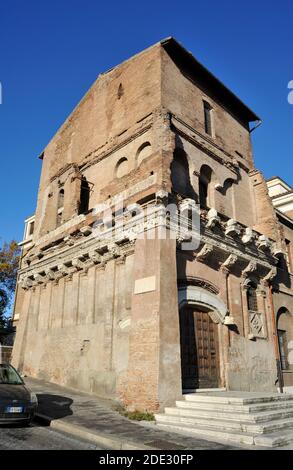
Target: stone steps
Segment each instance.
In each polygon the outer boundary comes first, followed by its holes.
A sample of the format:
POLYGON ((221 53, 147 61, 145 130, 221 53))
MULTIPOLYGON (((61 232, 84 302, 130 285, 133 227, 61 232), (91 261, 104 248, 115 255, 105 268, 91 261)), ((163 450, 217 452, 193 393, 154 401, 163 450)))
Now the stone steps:
POLYGON ((175 408, 165 408, 165 413, 168 415, 187 416, 194 417, 212 419, 223 419, 235 421, 242 421, 246 423, 259 423, 264 422, 270 420, 276 420, 280 419, 293 418, 293 405, 289 408, 274 410, 267 410, 255 413, 243 412, 239 411, 227 410, 212 410, 203 408, 197 409, 182 407, 180 405, 175 408))
POLYGON ((224 440, 235 443, 272 447, 283 445, 293 441, 293 396, 280 394, 265 394, 217 391, 213 392, 209 391, 195 394, 185 394, 184 399, 176 402, 176 407, 167 407, 164 413, 155 415, 158 427, 167 428, 171 430, 216 440, 224 440))
POLYGON ((218 404, 205 402, 206 403, 200 403, 189 401, 185 401, 176 401, 176 407, 181 408, 185 408, 197 410, 202 410, 202 409, 214 411, 231 412, 239 412, 247 414, 252 413, 259 413, 267 411, 281 410, 285 410, 289 409, 293 407, 293 402, 288 401, 271 402, 273 403, 268 402, 264 403, 249 405, 237 405, 226 403, 222 403, 218 404))
POLYGON ((293 429, 289 430, 270 434, 263 434, 255 435, 251 433, 241 433, 233 431, 225 432, 212 429, 202 426, 198 426, 195 428, 191 428, 190 426, 174 422, 173 425, 167 424, 160 424, 159 427, 166 430, 182 433, 189 436, 196 436, 203 439, 208 439, 221 442, 226 441, 235 444, 241 444, 269 447, 279 447, 293 442, 293 429))
POLYGON ((187 394, 184 396, 186 401, 190 401, 199 403, 234 404, 246 405, 253 404, 259 404, 277 402, 284 402, 293 400, 292 395, 281 394, 277 395, 273 395, 257 396, 253 394, 250 397, 247 393, 243 396, 241 395, 237 396, 235 393, 229 392, 219 392, 214 394, 210 393, 204 394, 187 394))
POLYGON ((215 428, 227 431, 233 430, 241 432, 261 434, 278 431, 280 429, 293 427, 293 418, 279 419, 267 422, 255 423, 249 423, 236 420, 231 420, 222 418, 218 419, 210 417, 193 417, 186 415, 185 416, 176 414, 163 414, 157 416, 157 422, 166 424, 176 422, 194 426, 204 426, 210 428, 215 428))

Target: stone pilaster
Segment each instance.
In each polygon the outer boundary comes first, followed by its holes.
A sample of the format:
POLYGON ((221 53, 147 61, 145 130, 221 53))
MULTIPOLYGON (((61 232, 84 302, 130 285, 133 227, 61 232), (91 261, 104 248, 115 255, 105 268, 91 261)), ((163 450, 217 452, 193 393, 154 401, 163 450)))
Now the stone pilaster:
POLYGON ((119 390, 123 402, 129 409, 146 410, 154 411, 174 402, 181 394, 181 378, 180 345, 176 261, 176 239, 161 240, 157 237, 150 239, 145 238, 136 240, 134 270, 134 281, 132 301, 131 324, 129 350, 129 363, 127 377, 124 384, 120 383, 119 390))

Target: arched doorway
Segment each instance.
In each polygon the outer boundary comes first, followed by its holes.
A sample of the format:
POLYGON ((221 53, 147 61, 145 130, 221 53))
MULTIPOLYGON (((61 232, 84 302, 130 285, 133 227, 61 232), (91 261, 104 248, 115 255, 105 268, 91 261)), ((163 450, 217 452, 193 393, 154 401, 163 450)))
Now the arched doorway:
POLYGON ((202 308, 186 304, 180 311, 180 335, 182 386, 183 390, 199 388, 217 388, 219 385, 219 357, 218 334, 218 325, 213 321, 208 312, 202 308))
POLYGON ((179 300, 180 330, 181 368, 183 390, 199 388, 218 388, 221 382, 220 377, 220 365, 219 324, 224 324, 228 312, 225 304, 216 294, 194 285, 180 286, 178 294, 179 300))

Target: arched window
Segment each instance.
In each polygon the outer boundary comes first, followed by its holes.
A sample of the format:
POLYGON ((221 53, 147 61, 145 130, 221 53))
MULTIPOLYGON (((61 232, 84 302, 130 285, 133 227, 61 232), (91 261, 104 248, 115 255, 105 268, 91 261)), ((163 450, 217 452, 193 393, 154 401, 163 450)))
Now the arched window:
POLYGON ((172 187, 173 191, 182 195, 194 198, 195 196, 194 190, 193 190, 190 179, 189 166, 186 154, 183 149, 175 149, 174 156, 171 166, 171 175, 172 187))
POLYGON ((200 172, 199 181, 199 197, 200 207, 203 208, 210 208, 211 204, 211 188, 212 170, 209 166, 205 165, 204 164, 201 168, 200 172))
POLYGON ((59 193, 58 194, 58 207, 57 205, 58 209, 65 207, 64 206, 64 189, 60 189, 59 193))
POLYGON ((289 361, 289 350, 288 346, 290 341, 292 341, 293 337, 293 318, 289 312, 286 308, 280 308, 277 314, 277 330, 279 347, 281 367, 283 371, 285 371, 293 368, 289 361))
POLYGON ((82 177, 81 183, 80 196, 79 210, 78 212, 79 214, 83 214, 87 213, 89 209, 90 189, 89 183, 85 177, 82 177))
POLYGON ((58 228, 62 223, 63 218, 64 202, 64 189, 60 189, 58 194, 57 209, 57 219, 56 224, 58 228))
POLYGON ((248 287, 247 290, 247 302, 248 310, 252 312, 257 312, 258 310, 257 296, 256 291, 256 287, 255 285, 251 283, 248 287))

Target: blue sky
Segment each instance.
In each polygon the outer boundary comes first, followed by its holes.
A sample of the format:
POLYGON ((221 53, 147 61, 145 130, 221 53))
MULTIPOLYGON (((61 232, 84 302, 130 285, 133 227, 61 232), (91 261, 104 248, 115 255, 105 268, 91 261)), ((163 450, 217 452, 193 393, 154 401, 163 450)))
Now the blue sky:
POLYGON ((0 106, 0 133, 1 181, 0 190, 1 212, 0 241, 22 238, 24 218, 34 213, 41 166, 41 162, 37 157, 70 112, 99 74, 165 37, 174 36, 263 119, 263 124, 253 135, 254 150, 256 166, 262 170, 267 178, 277 174, 293 185, 292 164, 293 106, 288 103, 288 82, 293 79, 293 2, 289 0, 277 2, 268 0, 237 2, 229 0, 215 1, 175 0, 149 0, 142 2, 131 0, 103 2, 96 0, 73 0, 27 1, 2 0, 0 7, 0 80, 3 92, 3 102, 0 106))

